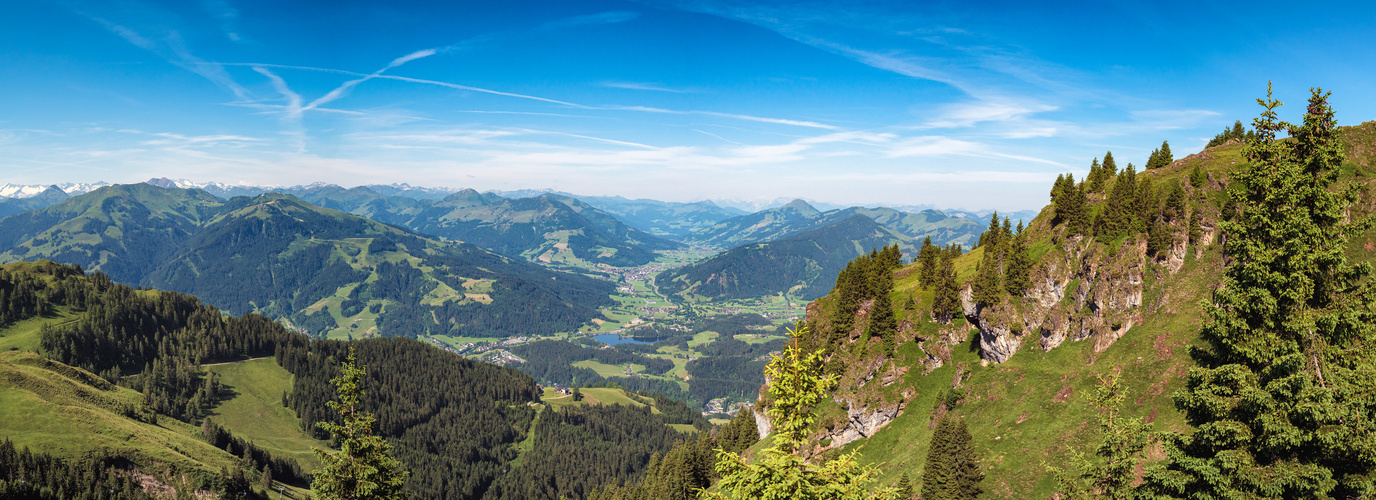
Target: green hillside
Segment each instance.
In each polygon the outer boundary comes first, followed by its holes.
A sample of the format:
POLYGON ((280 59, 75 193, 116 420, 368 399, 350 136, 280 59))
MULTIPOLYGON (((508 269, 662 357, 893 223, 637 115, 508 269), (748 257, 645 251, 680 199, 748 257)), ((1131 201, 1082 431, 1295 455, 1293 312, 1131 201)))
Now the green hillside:
POLYGON ((173 254, 204 222, 217 213, 222 201, 202 191, 160 188, 145 184, 107 186, 42 209, 18 214, 0 220, 0 262, 43 259, 82 265, 86 269, 103 272, 120 282, 137 283, 173 254))
MULTIPOLYGON (((1151 184, 1159 195, 1156 225, 1113 237, 1073 234, 1050 206, 1029 225, 1022 236, 1034 261, 1029 288, 1016 295, 1000 288, 991 304, 977 301, 976 270, 1004 251, 988 244, 953 260, 960 278, 962 311, 950 325, 932 321, 933 290, 921 283, 918 263, 898 269, 889 299, 898 320, 896 349, 889 353, 868 318, 875 317, 871 302, 862 302, 848 330, 836 331, 839 303, 835 292, 809 305, 810 345, 828 350, 829 369, 841 376, 840 387, 819 411, 822 417, 811 438, 823 449, 861 450, 864 462, 881 466, 881 484, 893 485, 904 472, 915 480, 921 477, 936 417, 952 411, 970 427, 984 479, 985 498, 1047 498, 1059 487, 1044 466, 1067 464, 1072 451, 1092 450, 1101 438, 1089 398, 1102 374, 1119 373, 1127 395, 1125 417, 1141 417, 1157 432, 1189 430, 1170 396, 1182 387, 1194 363, 1187 348, 1198 341, 1202 302, 1220 283, 1223 258, 1217 227, 1220 210, 1230 203, 1220 191, 1234 172, 1243 167, 1239 144, 1229 143, 1135 175, 1139 187, 1151 184), (1169 192, 1178 184, 1184 193, 1185 213, 1171 213, 1169 192), (1198 217, 1198 231, 1191 237, 1191 215, 1198 217), (1165 246, 1153 245, 1153 234, 1164 236, 1165 246)), ((1341 129, 1349 150, 1338 184, 1357 183, 1365 187, 1376 173, 1376 122, 1341 129)), ((1085 183, 1091 221, 1109 209, 1115 183, 1124 182, 1122 170, 1115 176, 1106 174, 1097 190, 1085 183)), ((1367 262, 1374 257, 1371 233, 1352 239, 1348 257, 1367 262)), ((1154 444, 1145 455, 1149 464, 1164 459, 1162 448, 1154 444)), ((1370 214, 1376 209, 1365 196, 1355 208, 1357 214, 1370 214)))
POLYGON ((163 188, 139 184, 104 188, 45 209, 20 214, 0 221, 0 233, 10 237, 0 260, 47 258, 105 272, 117 281, 194 294, 234 314, 256 312, 287 321, 306 332, 342 338, 387 335, 447 334, 457 336, 506 336, 571 331, 600 314, 599 308, 609 304, 610 283, 573 274, 557 273, 466 244, 422 237, 406 230, 339 211, 313 206, 291 196, 272 194, 221 201, 201 191, 163 188))
POLYGON ((691 295, 708 298, 743 298, 782 294, 800 301, 811 300, 826 294, 834 283, 836 274, 851 260, 874 249, 894 244, 911 249, 919 244, 909 237, 886 228, 869 217, 853 213, 849 218, 773 241, 740 246, 697 263, 663 272, 655 278, 663 293, 691 295))
MULTIPOLYGON (((948 216, 936 210, 926 210, 919 213, 905 212, 883 207, 877 208, 854 207, 821 212, 802 200, 794 200, 787 205, 727 219, 686 236, 683 240, 720 247, 729 247, 776 240, 806 231, 814 230, 859 215, 869 218, 890 231, 918 243, 929 236, 938 247, 953 244, 973 246, 983 226, 969 219, 948 216)), ((902 245, 909 252, 916 248, 902 245)))
POLYGON ((677 248, 681 245, 630 227, 613 217, 574 198, 549 194, 527 198, 511 199, 467 189, 438 200, 382 195, 366 187, 346 189, 335 186, 321 186, 292 192, 307 201, 428 234, 469 243, 504 254, 544 264, 585 266, 599 264, 627 267, 642 265, 655 259, 654 251, 677 248))
POLYGON ((703 417, 680 402, 610 388, 590 389, 592 398, 577 405, 543 405, 534 379, 517 371, 460 357, 412 339, 371 339, 354 342, 310 340, 258 315, 227 316, 186 294, 132 289, 112 282, 106 276, 44 261, 5 264, 0 270, 0 340, 11 348, 0 355, 0 441, 102 469, 107 476, 140 478, 148 493, 171 496, 225 489, 235 475, 248 478, 242 485, 262 494, 261 471, 268 468, 289 497, 302 499, 314 449, 327 445, 316 423, 337 418, 327 404, 337 394, 330 380, 340 374, 339 361, 354 352, 365 371, 363 408, 377 416, 376 433, 391 442, 394 454, 412 474, 405 487, 410 497, 452 499, 505 498, 555 499, 578 495, 595 485, 639 478, 653 453, 666 453, 688 428, 706 429, 703 417), (597 466, 568 469, 567 459, 594 453, 597 466), (555 477, 569 480, 550 488, 555 477))

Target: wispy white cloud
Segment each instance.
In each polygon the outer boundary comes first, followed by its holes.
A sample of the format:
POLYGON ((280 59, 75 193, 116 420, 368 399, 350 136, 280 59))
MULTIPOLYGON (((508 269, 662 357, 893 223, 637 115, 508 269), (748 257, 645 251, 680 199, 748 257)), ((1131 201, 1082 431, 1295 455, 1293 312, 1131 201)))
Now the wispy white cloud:
POLYGON ((316 99, 304 107, 303 110, 310 110, 348 95, 351 90, 358 85, 369 80, 383 76, 384 72, 415 60, 431 56, 437 53, 436 49, 424 49, 396 58, 387 65, 373 73, 354 80, 347 81, 323 96, 316 99))
POLYGON ((603 87, 636 90, 663 92, 683 94, 691 91, 673 88, 657 83, 629 82, 611 81, 606 82, 601 82, 599 85, 603 87))
MULTIPOLYGON (((112 33, 137 47, 154 53, 173 65, 201 76, 234 95, 236 99, 245 99, 249 97, 248 91, 238 84, 219 64, 205 61, 194 55, 185 44, 178 30, 173 26, 154 24, 146 29, 157 34, 151 35, 111 19, 108 15, 94 13, 87 10, 87 5, 61 2, 70 10, 98 24, 112 33)), ((139 16, 150 18, 168 17, 153 7, 134 2, 121 5, 122 9, 136 12, 114 12, 128 17, 139 16)))
POLYGON ((644 106, 628 106, 612 105, 596 107, 595 109, 632 111, 666 114, 693 115, 714 116, 748 121, 832 130, 839 130, 841 127, 810 121, 775 118, 709 111, 689 110, 675 110, 644 106))
POLYGON ((615 24, 627 22, 635 19, 640 16, 640 12, 628 11, 609 11, 593 14, 570 17, 548 22, 542 25, 541 28, 546 29, 557 29, 591 25, 615 24))
MULTIPOLYGON (((367 74, 337 69, 306 66, 256 63, 221 63, 226 66, 242 66, 297 70, 332 73, 350 76, 361 77, 356 83, 368 79, 385 79, 437 86, 454 89, 537 101, 577 108, 589 108, 582 105, 553 99, 476 87, 447 82, 375 73, 367 74)), ((410 54, 414 55, 425 52, 424 50, 410 54)), ((409 55, 397 60, 405 59, 409 55)), ((350 87, 358 85, 353 83, 350 87)))
POLYGON ((991 145, 941 136, 921 136, 903 139, 897 142, 884 153, 891 158, 912 157, 966 156, 971 157, 996 158, 1053 165, 1063 167, 1061 163, 1046 159, 1025 155, 1010 154, 997 151, 991 145))
POLYGON ((970 127, 980 123, 989 122, 1004 122, 1018 120, 1028 117, 1036 113, 1056 110, 1058 107, 1036 103, 1022 103, 1006 101, 976 101, 951 104, 944 107, 935 119, 922 125, 925 128, 957 128, 970 127))

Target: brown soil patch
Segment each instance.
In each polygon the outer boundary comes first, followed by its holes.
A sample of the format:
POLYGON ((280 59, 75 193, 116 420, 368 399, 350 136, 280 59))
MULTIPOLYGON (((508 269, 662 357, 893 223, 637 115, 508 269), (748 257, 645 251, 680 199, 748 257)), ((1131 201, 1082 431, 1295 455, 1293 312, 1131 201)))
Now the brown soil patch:
POLYGON ((1053 398, 1053 402, 1058 403, 1063 403, 1067 401, 1073 394, 1073 390, 1070 385, 1066 385, 1057 392, 1053 398))

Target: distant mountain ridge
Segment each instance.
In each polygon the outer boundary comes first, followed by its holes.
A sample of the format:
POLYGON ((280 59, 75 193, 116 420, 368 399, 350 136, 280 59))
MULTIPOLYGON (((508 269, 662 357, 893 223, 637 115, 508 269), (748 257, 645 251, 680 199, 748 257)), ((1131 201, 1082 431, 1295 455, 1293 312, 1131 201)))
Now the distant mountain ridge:
POLYGON ((55 185, 47 188, 38 194, 24 197, 0 198, 0 219, 18 213, 50 206, 60 202, 71 196, 60 188, 55 185))
MULTIPOLYGON (((685 241, 722 247, 729 247, 776 240, 795 234, 829 225, 857 214, 865 216, 896 232, 920 243, 923 238, 931 237, 934 244, 942 246, 953 243, 972 247, 985 227, 977 222, 967 219, 948 216, 937 210, 928 210, 917 213, 905 212, 889 208, 875 208, 853 207, 822 212, 805 201, 799 199, 782 206, 725 220, 685 237, 685 241)), ((906 252, 915 251, 907 242, 897 242, 906 252)))
POLYGON ((773 241, 742 245, 697 263, 663 272, 656 277, 656 283, 664 293, 694 295, 715 299, 735 299, 787 293, 790 297, 807 301, 826 295, 834 284, 836 275, 854 258, 873 249, 896 244, 910 252, 921 243, 886 226, 866 215, 852 211, 839 220, 773 241))
POLYGON ((198 189, 161 188, 148 184, 108 186, 44 209, 26 212, 0 220, 0 262, 47 259, 105 272, 118 282, 192 293, 231 313, 257 312, 287 321, 313 334, 361 335, 376 334, 412 336, 426 334, 497 336, 568 331, 599 315, 599 307, 609 304, 610 282, 548 270, 536 265, 501 256, 469 244, 434 240, 395 226, 308 203, 290 195, 272 194, 223 200, 198 189))
POLYGON ((589 263, 628 267, 646 264, 656 258, 655 251, 679 248, 681 244, 663 239, 626 225, 616 218, 574 198, 548 194, 536 197, 515 199, 464 189, 437 200, 382 194, 369 187, 344 188, 327 184, 292 193, 309 202, 445 238, 467 242, 507 255, 549 265, 589 263))

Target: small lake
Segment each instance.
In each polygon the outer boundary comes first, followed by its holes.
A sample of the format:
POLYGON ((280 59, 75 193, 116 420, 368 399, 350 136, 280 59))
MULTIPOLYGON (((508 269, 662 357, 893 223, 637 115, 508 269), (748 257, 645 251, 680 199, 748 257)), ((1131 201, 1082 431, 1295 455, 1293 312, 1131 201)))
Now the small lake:
POLYGON ((631 337, 622 337, 617 334, 600 334, 592 336, 594 339, 605 344, 612 345, 616 345, 624 343, 635 344, 651 344, 652 342, 637 340, 631 337))

